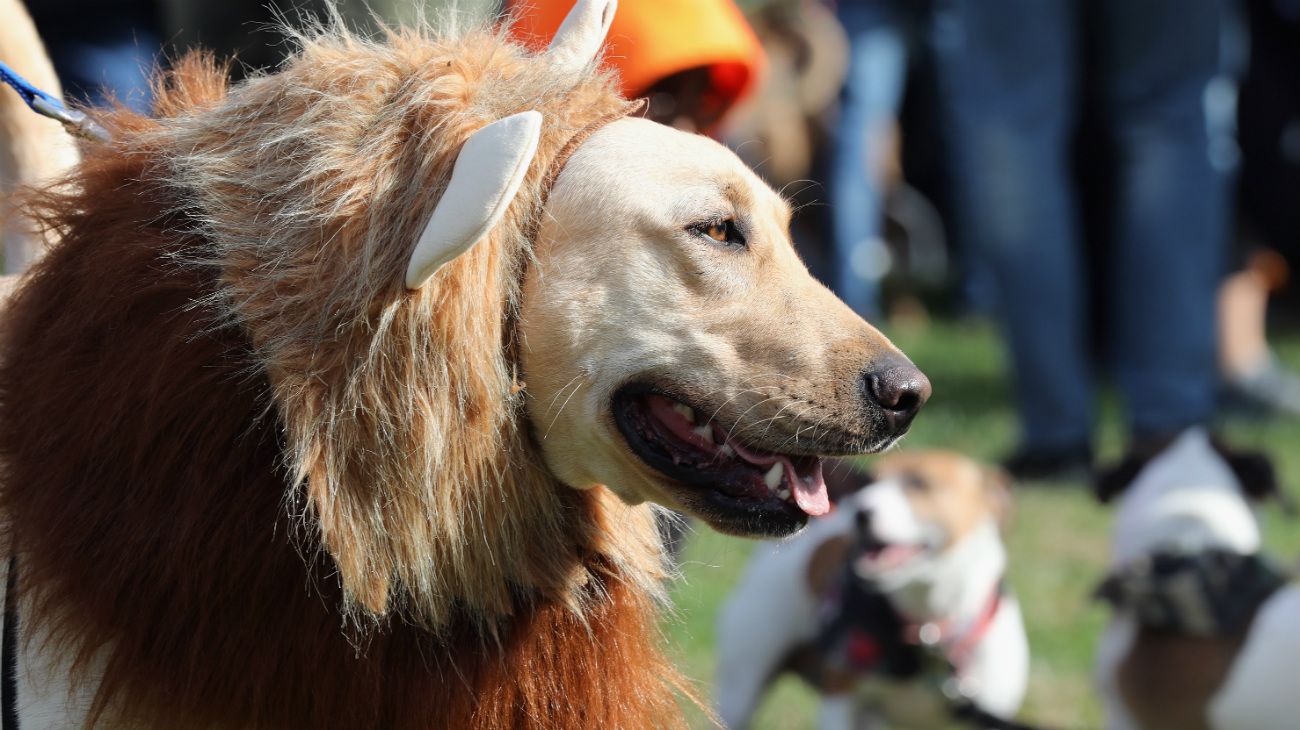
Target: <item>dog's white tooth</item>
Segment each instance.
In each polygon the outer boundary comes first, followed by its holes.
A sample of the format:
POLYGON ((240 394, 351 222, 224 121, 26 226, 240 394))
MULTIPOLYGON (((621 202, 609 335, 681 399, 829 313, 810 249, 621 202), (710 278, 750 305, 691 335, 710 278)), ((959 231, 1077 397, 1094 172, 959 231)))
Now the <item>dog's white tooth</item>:
POLYGON ((787 487, 782 486, 776 491, 776 495, 781 499, 788 500, 791 496, 791 492, 787 487))
POLYGON ((672 408, 681 415, 688 421, 693 423, 695 419, 694 411, 691 407, 681 403, 674 403, 672 408))
POLYGON ((719 452, 724 454, 729 457, 735 456, 735 452, 733 448, 728 444, 724 443, 720 448, 719 446, 719 452))
POLYGON ((693 429, 693 432, 711 444, 715 443, 714 442, 712 425, 705 424, 693 429))
POLYGON ((764 482, 769 489, 775 490, 781 482, 784 467, 782 462, 776 462, 764 476, 764 482))

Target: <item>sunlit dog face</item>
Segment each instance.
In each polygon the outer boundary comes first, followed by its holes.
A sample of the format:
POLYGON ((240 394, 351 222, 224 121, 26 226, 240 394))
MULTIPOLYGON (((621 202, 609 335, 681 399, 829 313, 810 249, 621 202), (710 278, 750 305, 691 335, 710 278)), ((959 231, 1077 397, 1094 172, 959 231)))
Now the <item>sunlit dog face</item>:
POLYGON ((520 332, 530 420, 550 469, 573 488, 607 485, 630 503, 650 500, 694 514, 721 531, 747 535, 786 535, 829 508, 820 456, 865 453, 885 448, 901 437, 930 391, 927 380, 890 342, 811 278, 795 253, 788 234, 789 206, 728 151, 710 140, 642 120, 628 119, 609 124, 584 142, 565 167, 551 193, 532 268, 526 278, 520 332))
POLYGON ((878 479, 847 499, 844 507, 854 511, 864 551, 855 566, 859 574, 876 579, 888 590, 931 573, 937 565, 979 530, 998 527, 1010 509, 1006 476, 956 453, 941 451, 917 451, 892 454, 881 461, 874 470, 878 479))

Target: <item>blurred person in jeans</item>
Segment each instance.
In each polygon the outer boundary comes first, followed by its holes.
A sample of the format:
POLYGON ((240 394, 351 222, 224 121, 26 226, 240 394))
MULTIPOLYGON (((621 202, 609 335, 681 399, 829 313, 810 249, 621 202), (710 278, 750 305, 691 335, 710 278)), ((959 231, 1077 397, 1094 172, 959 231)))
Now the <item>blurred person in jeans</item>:
POLYGON ((838 0, 835 10, 849 41, 849 59, 836 132, 834 154, 830 157, 828 186, 835 264, 831 282, 836 294, 867 320, 876 321, 881 314, 880 285, 888 255, 882 236, 886 176, 892 149, 896 147, 897 122, 907 79, 908 65, 914 51, 925 3, 915 0, 838 0))
POLYGON ((1238 192, 1240 239, 1247 250, 1246 266, 1226 279, 1220 293, 1221 367, 1224 379, 1225 411, 1253 416, 1300 415, 1300 378, 1277 358, 1265 335, 1270 296, 1290 286, 1294 302, 1293 272, 1300 269, 1300 150, 1300 0, 1246 0, 1246 18, 1249 24, 1249 69, 1242 79, 1238 109, 1241 164, 1238 192))
POLYGON ((1226 179, 1213 163, 1206 101, 1212 97, 1220 67, 1220 31, 1227 0, 945 0, 936 27, 940 70, 952 116, 953 184, 960 234, 994 277, 997 314, 1009 342, 1022 435, 1021 447, 1005 464, 1018 478, 1082 477, 1090 467, 1095 377, 1089 332, 1090 302, 1078 191, 1071 166, 1074 133, 1085 110, 1112 145, 1104 271, 1099 271, 1107 317, 1103 323, 1105 363, 1125 400, 1134 445, 1159 441, 1212 417, 1216 393, 1215 295, 1226 257, 1226 179))

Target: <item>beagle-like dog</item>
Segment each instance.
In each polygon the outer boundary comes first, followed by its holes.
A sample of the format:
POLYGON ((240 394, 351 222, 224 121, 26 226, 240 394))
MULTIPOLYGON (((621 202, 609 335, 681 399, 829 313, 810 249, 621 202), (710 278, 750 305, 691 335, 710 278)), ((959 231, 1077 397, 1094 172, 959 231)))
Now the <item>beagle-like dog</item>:
POLYGON ((1004 583, 1007 556, 999 533, 1010 509, 1006 477, 958 454, 939 451, 895 452, 876 464, 875 480, 839 500, 836 510, 787 542, 760 545, 719 618, 718 714, 729 728, 747 727, 767 685, 783 671, 797 671, 823 694, 819 720, 821 728, 856 728, 881 719, 891 728, 971 727, 954 717, 953 688, 963 701, 997 717, 1011 717, 1020 708, 1028 677, 1029 653, 1020 608, 1004 583))

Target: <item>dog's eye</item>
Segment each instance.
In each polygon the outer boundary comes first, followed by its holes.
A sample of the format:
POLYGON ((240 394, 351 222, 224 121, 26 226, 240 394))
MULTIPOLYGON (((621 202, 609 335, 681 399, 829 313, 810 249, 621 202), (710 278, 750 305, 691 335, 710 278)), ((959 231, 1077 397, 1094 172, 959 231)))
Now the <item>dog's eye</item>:
POLYGON ((717 243, 730 247, 742 247, 746 245, 746 241, 734 219, 728 218, 695 224, 689 227, 692 232, 708 238, 717 243))
POLYGON ((914 473, 904 473, 901 478, 902 484, 907 489, 919 491, 926 491, 930 485, 919 475, 914 473))

